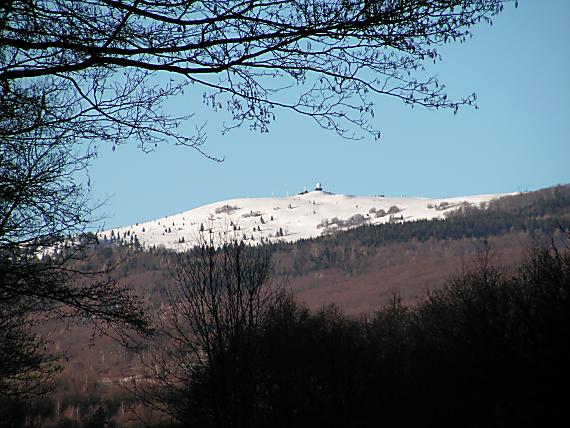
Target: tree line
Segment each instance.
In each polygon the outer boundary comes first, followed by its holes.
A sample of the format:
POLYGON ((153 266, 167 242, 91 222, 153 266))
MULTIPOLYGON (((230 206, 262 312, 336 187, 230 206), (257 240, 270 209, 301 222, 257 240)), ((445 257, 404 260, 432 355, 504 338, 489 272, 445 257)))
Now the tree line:
POLYGON ((466 238, 482 239, 510 232, 524 232, 532 236, 554 236, 558 231, 570 228, 570 185, 564 185, 527 193, 505 197, 492 201, 485 207, 466 207, 450 213, 443 219, 425 220, 397 223, 387 223, 375 225, 363 225, 353 229, 315 238, 301 240, 294 243, 275 243, 269 248, 274 254, 292 258, 291 266, 282 266, 280 273, 290 275, 300 275, 320 269, 337 268, 350 271, 356 260, 371 249, 394 243, 451 240, 466 238))
MULTIPOLYGON (((493 264, 492 250, 484 248, 475 261, 443 288, 426 294, 413 304, 405 304, 397 294, 376 312, 358 319, 350 318, 333 305, 312 313, 272 278, 270 250, 265 246, 253 247, 232 241, 219 249, 206 241, 186 254, 170 255, 169 266, 177 282, 164 290, 169 305, 154 314, 155 333, 140 351, 142 366, 130 386, 127 401, 141 404, 155 416, 145 422, 153 426, 240 427, 273 426, 459 426, 564 426, 565 395, 559 393, 570 379, 567 363, 570 353, 570 250, 555 247, 537 248, 514 270, 505 271, 493 264)), ((82 419, 59 418, 59 426, 112 426, 117 423, 118 403, 104 397, 83 410, 82 419)), ((32 407, 23 406, 21 400, 4 398, 1 403, 14 412, 7 426, 30 426, 32 407)), ((34 409, 47 420, 56 412, 55 404, 45 400, 34 409)))
POLYGON ((167 425, 196 427, 389 426, 456 426, 479 427, 561 426, 565 412, 565 395, 560 393, 570 379, 567 363, 570 354, 570 252, 553 247, 537 249, 511 274, 494 265, 490 248, 482 250, 473 265, 451 280, 445 288, 430 292, 413 305, 406 305, 397 295, 373 315, 354 320, 332 305, 313 314, 286 292, 268 286, 270 264, 264 249, 229 245, 217 256, 207 246, 199 250, 202 259, 181 260, 178 286, 170 295, 171 308, 164 332, 166 339, 147 357, 149 382, 138 385, 138 397, 166 417, 167 425))
MULTIPOLYGON (((352 229, 322 236, 297 241, 293 243, 271 243, 267 247, 273 258, 286 260, 286 263, 280 263, 275 266, 276 273, 283 275, 303 275, 317 270, 333 268, 350 272, 358 266, 358 260, 376 248, 396 243, 456 240, 465 238, 484 239, 512 232, 521 232, 529 235, 531 239, 555 236, 562 230, 570 228, 570 185, 560 185, 549 188, 500 198, 492 201, 484 207, 465 207, 449 213, 443 219, 425 220, 397 223, 387 223, 375 225, 366 224, 352 229)), ((115 248, 112 241, 101 241, 95 252, 99 254, 98 259, 104 260, 112 257, 111 248, 115 248)), ((171 251, 151 246, 146 251, 161 257, 167 256, 171 251)), ((131 263, 137 263, 134 257, 118 269, 123 272, 135 268, 131 263)), ((135 250, 141 248, 131 245, 135 250)))

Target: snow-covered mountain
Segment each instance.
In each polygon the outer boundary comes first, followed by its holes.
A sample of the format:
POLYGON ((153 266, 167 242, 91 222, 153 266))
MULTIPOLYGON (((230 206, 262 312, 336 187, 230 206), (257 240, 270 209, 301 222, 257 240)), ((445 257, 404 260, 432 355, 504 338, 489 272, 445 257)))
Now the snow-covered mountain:
POLYGON ((365 224, 374 224, 441 218, 447 213, 462 206, 483 206, 491 200, 505 195, 494 194, 435 199, 402 197, 366 196, 354 196, 330 193, 322 190, 318 184, 316 190, 286 197, 249 198, 233 199, 210 204, 187 211, 134 225, 111 229, 99 233, 100 238, 110 240, 119 240, 148 248, 154 246, 177 250, 184 250, 195 244, 202 237, 211 238, 217 241, 237 238, 254 245, 264 242, 293 241, 317 236, 339 230, 343 230, 365 224))

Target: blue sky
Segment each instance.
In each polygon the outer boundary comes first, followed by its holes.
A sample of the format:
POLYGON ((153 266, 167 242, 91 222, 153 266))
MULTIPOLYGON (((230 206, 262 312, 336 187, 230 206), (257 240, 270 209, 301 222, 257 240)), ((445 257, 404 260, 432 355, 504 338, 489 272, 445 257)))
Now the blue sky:
POLYGON ((481 23, 467 43, 450 45, 442 49, 443 61, 429 70, 446 84, 450 95, 460 97, 476 91, 480 110, 464 108, 455 117, 452 112, 414 109, 386 98, 376 98, 375 125, 383 132, 381 140, 349 141, 322 129, 308 119, 280 111, 268 134, 260 134, 244 128, 222 135, 215 124, 223 119, 204 109, 200 91, 173 102, 169 108, 179 113, 201 112, 208 123, 208 140, 204 149, 213 155, 226 157, 224 162, 216 163, 187 148, 163 146, 151 154, 142 153, 135 144, 120 146, 113 152, 109 146, 102 146, 90 170, 94 199, 107 201, 98 214, 106 217, 104 227, 120 226, 171 214, 228 198, 284 195, 312 187, 318 180, 331 192, 363 195, 374 194, 441 197, 529 190, 570 182, 570 24, 570 2, 566 0, 533 1, 521 0, 517 10, 509 4, 491 27, 481 23))

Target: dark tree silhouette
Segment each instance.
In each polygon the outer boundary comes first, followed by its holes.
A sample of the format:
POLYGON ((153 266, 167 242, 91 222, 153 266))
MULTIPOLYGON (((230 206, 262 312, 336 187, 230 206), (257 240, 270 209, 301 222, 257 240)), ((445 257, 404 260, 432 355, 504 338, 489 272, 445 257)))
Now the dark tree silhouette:
POLYGON ((266 131, 277 107, 313 118, 320 126, 354 138, 358 129, 379 136, 378 129, 372 123, 374 94, 398 98, 406 104, 457 110, 461 105, 474 103, 474 95, 458 100, 448 99, 444 86, 434 77, 422 78, 424 63, 440 59, 437 47, 451 41, 464 41, 474 25, 499 13, 509 0, 436 0, 414 1, 334 0, 229 0, 164 2, 157 0, 136 1, 98 0, 7 0, 0 5, 0 98, 18 97, 25 101, 30 88, 41 88, 51 100, 41 105, 44 113, 43 121, 53 127, 73 129, 76 135, 119 143, 136 138, 145 150, 165 139, 200 149, 204 136, 200 128, 191 136, 181 134, 176 127, 189 116, 176 118, 161 109, 163 101, 188 89, 202 92, 204 102, 215 110, 228 109, 233 120, 226 127, 231 128, 247 122, 254 129, 266 131))
POLYGON ((124 338, 134 330, 143 331, 148 327, 148 320, 137 300, 129 290, 118 286, 104 271, 96 272, 85 268, 85 251, 97 240, 93 234, 85 233, 92 218, 93 207, 87 203, 88 191, 77 178, 91 155, 89 150, 81 152, 76 148, 73 136, 66 130, 43 124, 42 93, 29 92, 29 102, 20 104, 17 99, 3 99, 0 113, 0 247, 0 396, 42 392, 57 368, 45 351, 47 342, 31 333, 32 326, 51 318, 73 318, 91 322, 94 327, 112 334, 117 338, 124 338))
POLYGON ((148 370, 148 379, 135 382, 134 390, 141 399, 154 409, 188 426, 251 427, 257 401, 257 360, 260 353, 258 335, 270 312, 284 295, 281 288, 273 285, 270 280, 271 258, 263 246, 252 247, 237 241, 227 241, 219 247, 202 235, 200 244, 188 252, 174 256, 173 268, 178 280, 178 287, 164 290, 168 297, 168 311, 162 314, 158 346, 142 357, 148 370))

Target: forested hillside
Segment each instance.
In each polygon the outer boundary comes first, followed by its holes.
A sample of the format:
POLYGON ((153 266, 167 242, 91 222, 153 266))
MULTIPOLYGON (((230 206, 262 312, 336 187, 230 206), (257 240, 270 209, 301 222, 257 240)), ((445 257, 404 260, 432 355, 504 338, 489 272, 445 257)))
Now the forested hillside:
MULTIPOLYGON (((392 292, 397 291, 406 299, 412 299, 424 290, 441 287, 451 275, 459 272, 473 258, 483 245, 490 245, 500 263, 506 265, 517 263, 535 245, 548 242, 570 228, 570 184, 497 199, 484 208, 466 207, 449 215, 446 219, 369 225, 316 238, 289 243, 274 244, 264 247, 273 257, 275 279, 286 282, 300 299, 316 309, 330 303, 335 303, 353 315, 367 313, 386 301, 392 292)), ((143 291, 155 305, 161 301, 159 289, 174 280, 168 264, 172 254, 168 250, 152 248, 148 251, 141 251, 128 245, 122 246, 106 242, 98 245, 89 263, 90 268, 118 263, 113 275, 118 279, 143 291)))
MULTIPOLYGON (((344 421, 362 404, 361 425, 374 418, 375 402, 364 398, 374 393, 373 383, 363 380, 358 386, 349 378, 360 379, 362 369, 374 374, 375 379, 388 384, 391 392, 379 394, 387 404, 385 416, 388 425, 398 426, 397 414, 388 412, 391 407, 404 415, 411 405, 429 413, 432 422, 442 415, 456 419, 462 411, 459 401, 451 413, 424 398, 421 387, 427 393, 429 384, 442 380, 450 389, 455 379, 461 379, 461 364, 451 371, 440 362, 433 373, 417 356, 426 355, 434 361, 453 361, 451 350, 458 346, 463 360, 470 361, 472 343, 459 342, 439 329, 439 337, 432 332, 467 314, 453 312, 463 304, 450 288, 484 253, 501 272, 506 299, 519 298, 509 275, 520 275, 521 267, 533 247, 549 246, 553 242, 561 248, 570 225, 570 186, 566 185, 499 199, 483 209, 466 208, 442 220, 365 226, 319 238, 264 247, 274 264, 272 281, 293 293, 295 303, 274 319, 273 329, 286 329, 282 340, 272 332, 258 339, 267 344, 268 352, 259 363, 266 372, 279 377, 281 391, 267 389, 267 403, 295 420, 295 412, 302 412, 317 423, 344 421), (331 413, 324 420, 295 398, 297 390, 287 383, 288 370, 313 373, 316 384, 297 383, 298 393, 310 396, 319 388, 323 391, 321 407, 331 413), (383 343, 390 347, 382 357, 382 366, 375 365, 373 355, 383 343), (437 336, 446 349, 420 340, 425 334, 437 336), (447 321, 430 318, 437 308, 449 309, 447 321), (346 366, 354 367, 339 378, 331 377, 331 370, 346 366), (402 372, 406 384, 399 383, 393 375, 402 372), (361 323, 361 319, 373 319, 370 329, 361 323), (340 344, 337 333, 348 340, 340 344), (418 373, 427 373, 415 383, 418 373), (276 366, 271 361, 282 361, 284 365, 276 366), (386 329, 397 328, 386 337, 386 329), (339 358, 333 361, 327 357, 334 354, 339 358), (412 400, 406 406, 400 400, 412 400), (280 356, 287 356, 288 366, 280 356), (408 392, 417 386, 415 395, 408 392)), ((34 414, 48 426, 98 426, 95 422, 104 420, 120 426, 135 426, 139 423, 133 415, 148 416, 148 403, 129 392, 130 385, 143 371, 138 354, 85 327, 60 324, 47 326, 53 351, 65 357, 61 360, 64 370, 57 380, 53 397, 25 404, 11 404, 15 417, 34 414)), ((97 246, 86 263, 90 269, 113 266, 112 275, 120 284, 133 286, 143 297, 148 310, 157 320, 169 313, 168 292, 177 286, 174 270, 177 258, 166 250, 141 251, 132 247, 106 244, 97 246)), ((531 349, 536 344, 527 337, 515 338, 504 349, 497 344, 487 344, 500 353, 531 349)), ((492 400, 482 401, 481 423, 495 421, 501 426, 502 416, 494 413, 492 400)), ((513 312, 507 333, 523 322, 526 309, 509 300, 519 314, 513 312)), ((484 394, 493 381, 486 375, 470 394, 484 394)), ((471 319, 458 334, 472 334, 480 328, 477 319, 471 319)), ((503 402, 500 412, 523 411, 520 402, 514 403, 503 402)), ((520 400, 532 400, 533 377, 521 393, 520 400)), ((567 346, 556 343, 563 331, 558 331, 547 339, 548 346, 567 346)), ((522 359, 517 362, 519 368, 526 369, 534 361, 522 359)), ((512 391, 510 386, 500 392, 502 401, 512 391)), ((504 361, 488 373, 502 373, 504 361)), ((554 364, 550 355, 544 354, 538 359, 554 364)), ((485 344, 486 337, 481 333, 472 338, 485 344)), ((508 375, 512 381, 519 374, 514 367, 508 375)), ((553 300, 545 297, 540 304, 545 307, 553 300)), ((532 410, 529 414, 536 422, 539 414, 532 410)), ((560 321, 555 313, 551 321, 555 325, 560 321)), ((275 413, 264 417, 274 422, 275 413)), ((560 270, 569 263, 566 257, 560 270)))
POLYGON ((465 207, 450 213, 445 220, 422 220, 418 221, 364 226, 323 237, 301 241, 291 244, 276 244, 270 247, 279 257, 290 258, 294 268, 284 268, 283 273, 290 275, 301 275, 317 270, 329 268, 336 268, 351 272, 358 264, 358 259, 369 255, 371 251, 391 244, 402 243, 421 243, 430 241, 476 239, 483 239, 509 233, 519 233, 528 234, 530 238, 549 236, 570 226, 570 185, 564 185, 533 192, 500 198, 489 203, 486 208, 472 207, 465 207))

